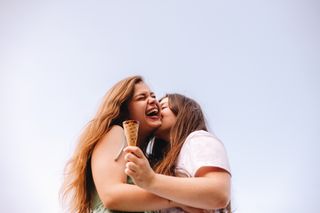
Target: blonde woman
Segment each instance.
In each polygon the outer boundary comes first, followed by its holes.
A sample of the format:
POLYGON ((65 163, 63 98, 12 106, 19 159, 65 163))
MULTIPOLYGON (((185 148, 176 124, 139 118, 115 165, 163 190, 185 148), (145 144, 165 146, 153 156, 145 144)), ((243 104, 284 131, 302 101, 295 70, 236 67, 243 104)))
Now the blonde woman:
POLYGON ((140 122, 137 145, 145 152, 147 145, 149 139, 155 130, 161 125, 159 104, 154 94, 140 76, 133 76, 120 81, 111 88, 104 98, 100 108, 95 116, 86 126, 72 157, 66 166, 64 183, 62 189, 62 194, 64 198, 69 203, 70 209, 67 211, 72 213, 107 212, 114 212, 111 210, 126 211, 136 211, 153 210, 171 207, 179 205, 166 199, 161 198, 127 182, 127 176, 124 172, 125 165, 124 154, 121 150, 126 146, 124 136, 124 131, 122 127, 122 121, 129 119, 134 119, 140 122))
MULTIPOLYGON (((125 152, 126 166, 125 171, 133 180, 139 186, 157 195, 179 203, 192 206, 197 208, 206 209, 206 212, 230 212, 230 189, 231 175, 227 155, 223 144, 212 134, 207 131, 207 129, 204 116, 200 107, 195 101, 185 96, 178 94, 169 94, 160 101, 162 122, 161 126, 156 133, 156 137, 169 143, 169 148, 164 158, 156 166, 155 173, 151 168, 148 162, 138 147, 126 147, 125 152)), ((176 213, 185 212, 180 208, 169 208, 161 210, 161 212, 176 213)), ((156 140, 154 146, 157 146, 158 142, 156 140)))

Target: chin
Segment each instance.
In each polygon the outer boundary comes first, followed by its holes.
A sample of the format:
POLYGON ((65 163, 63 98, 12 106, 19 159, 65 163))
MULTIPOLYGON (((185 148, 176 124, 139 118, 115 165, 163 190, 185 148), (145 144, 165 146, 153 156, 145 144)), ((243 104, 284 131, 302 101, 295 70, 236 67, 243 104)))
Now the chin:
POLYGON ((161 126, 162 122, 159 118, 155 119, 156 118, 149 118, 147 117, 146 119, 147 123, 151 126, 153 126, 157 128, 160 126, 161 126))
POLYGON ((161 121, 156 121, 158 122, 152 122, 151 125, 152 126, 155 128, 159 128, 161 125, 161 121))

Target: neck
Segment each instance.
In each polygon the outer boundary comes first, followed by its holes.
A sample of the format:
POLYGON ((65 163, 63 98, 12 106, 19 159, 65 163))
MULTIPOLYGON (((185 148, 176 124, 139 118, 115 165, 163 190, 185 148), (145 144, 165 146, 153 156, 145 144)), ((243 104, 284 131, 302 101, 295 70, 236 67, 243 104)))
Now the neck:
POLYGON ((163 140, 164 140, 169 143, 170 143, 170 134, 166 134, 163 138, 163 140))
POLYGON ((164 131, 160 133, 156 134, 156 137, 160 138, 160 139, 170 143, 170 130, 165 130, 167 131, 164 131))

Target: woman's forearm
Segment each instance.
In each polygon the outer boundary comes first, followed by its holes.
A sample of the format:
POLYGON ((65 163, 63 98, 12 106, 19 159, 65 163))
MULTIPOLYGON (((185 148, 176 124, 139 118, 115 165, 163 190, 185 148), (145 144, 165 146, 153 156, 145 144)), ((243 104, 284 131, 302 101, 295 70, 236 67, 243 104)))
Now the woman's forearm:
POLYGON ((210 169, 206 169, 205 172, 201 171, 201 177, 182 178, 157 174, 152 170, 147 160, 143 155, 141 149, 134 147, 127 147, 125 150, 126 153, 125 158, 127 162, 126 164, 125 173, 131 177, 137 185, 159 196, 178 203, 198 208, 207 209, 213 209, 224 208, 228 204, 230 197, 230 175, 227 171, 220 172, 210 169))
POLYGON ((224 208, 228 204, 230 195, 230 183, 229 174, 225 173, 219 174, 214 174, 214 179, 210 173, 206 177, 186 178, 174 177, 156 174, 152 180, 149 184, 145 186, 145 189, 159 196, 164 197, 175 202, 180 203, 194 207, 206 209, 213 209, 224 208))
POLYGON ((127 184, 116 184, 108 189, 106 194, 100 195, 100 198, 104 204, 105 208, 122 211, 137 211, 156 210, 160 209, 173 207, 174 204, 165 198, 160 197, 141 188, 135 185, 127 184))

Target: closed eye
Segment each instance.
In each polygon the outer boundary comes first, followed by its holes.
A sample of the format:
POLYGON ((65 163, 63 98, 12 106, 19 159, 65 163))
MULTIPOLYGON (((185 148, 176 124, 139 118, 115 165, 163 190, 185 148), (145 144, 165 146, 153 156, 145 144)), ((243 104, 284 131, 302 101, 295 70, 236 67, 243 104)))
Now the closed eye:
POLYGON ((141 96, 136 99, 138 100, 143 100, 147 98, 145 96, 141 96))
POLYGON ((137 95, 135 98, 135 100, 142 100, 146 99, 146 95, 142 94, 141 95, 137 95))

